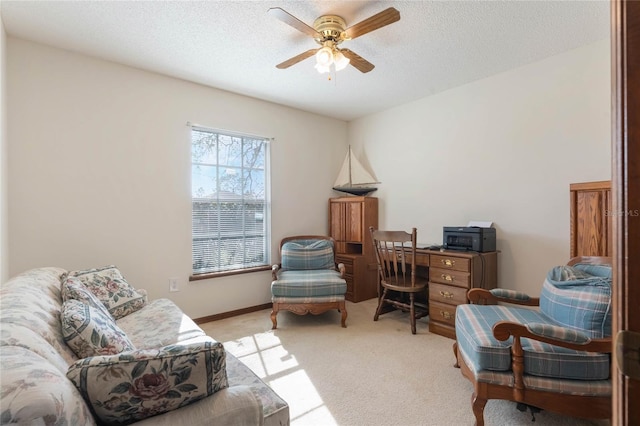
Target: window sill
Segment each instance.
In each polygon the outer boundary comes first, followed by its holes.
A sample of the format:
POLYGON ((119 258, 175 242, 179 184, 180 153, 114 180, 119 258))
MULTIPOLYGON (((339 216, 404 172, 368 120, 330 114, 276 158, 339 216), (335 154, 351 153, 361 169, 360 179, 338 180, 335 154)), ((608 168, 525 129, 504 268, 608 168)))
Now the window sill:
POLYGON ((265 265, 261 266, 243 269, 232 270, 216 272, 206 273, 189 276, 189 281, 195 281, 207 279, 217 278, 227 276, 263 271, 267 271, 271 270, 271 266, 265 265))

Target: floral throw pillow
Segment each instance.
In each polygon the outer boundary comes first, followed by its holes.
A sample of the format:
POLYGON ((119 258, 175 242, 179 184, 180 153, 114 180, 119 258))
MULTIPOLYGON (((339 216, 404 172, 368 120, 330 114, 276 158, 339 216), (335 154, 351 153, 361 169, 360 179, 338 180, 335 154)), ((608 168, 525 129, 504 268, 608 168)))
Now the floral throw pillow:
POLYGON ((147 303, 147 298, 146 293, 140 293, 126 281, 116 266, 111 265, 100 268, 68 272, 67 277, 77 277, 107 308, 107 309, 116 320, 140 309, 147 303))
POLYGON ((226 354, 222 344, 213 340, 187 345, 174 345, 152 350, 140 350, 112 356, 100 356, 80 360, 71 365, 67 372, 67 376, 74 384, 99 418, 106 424, 128 424, 152 416, 173 410, 201 399, 220 390, 228 387, 226 368, 226 354))
POLYGON ((72 299, 77 300, 91 306, 96 309, 100 310, 107 317, 113 319, 113 317, 109 312, 104 304, 83 284, 81 280, 76 277, 69 277, 64 279, 61 290, 63 303, 72 299))
POLYGON ((63 303, 61 314, 61 325, 63 337, 67 344, 79 358, 84 358, 99 355, 118 354, 124 351, 132 351, 136 349, 126 335, 116 324, 112 317, 103 311, 95 308, 78 300, 71 299, 63 303))

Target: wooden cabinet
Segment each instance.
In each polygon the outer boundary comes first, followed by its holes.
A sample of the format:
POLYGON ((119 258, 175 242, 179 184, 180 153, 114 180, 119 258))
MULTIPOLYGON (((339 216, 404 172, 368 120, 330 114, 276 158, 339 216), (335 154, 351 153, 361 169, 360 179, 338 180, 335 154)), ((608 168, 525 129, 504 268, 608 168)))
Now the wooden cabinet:
POLYGON ((347 291, 346 297, 348 301, 357 302, 378 296, 377 265, 369 230, 369 226, 378 227, 378 199, 374 197, 352 196, 329 199, 329 235, 335 240, 336 260, 340 263, 344 263, 346 269, 347 291))
POLYGON ((346 253, 348 249, 358 254, 362 254, 362 245, 364 241, 363 216, 363 202, 334 201, 330 203, 330 234, 335 240, 338 247, 338 252, 346 253))
POLYGON ((377 286, 377 264, 373 265, 374 269, 372 269, 372 264, 366 260, 364 256, 360 255, 344 254, 336 254, 336 262, 345 264, 345 279, 347 283, 347 291, 345 295, 346 299, 353 302, 357 302, 377 297, 378 293, 377 286))
POLYGON ((497 287, 497 252, 480 253, 446 251, 444 252, 431 252, 429 262, 429 331, 446 337, 455 338, 455 313, 457 305, 469 302, 466 296, 468 290, 475 287, 490 289, 497 287))
POLYGON ((612 228, 611 185, 611 181, 600 181, 596 182, 576 183, 570 185, 570 256, 612 256, 612 228))

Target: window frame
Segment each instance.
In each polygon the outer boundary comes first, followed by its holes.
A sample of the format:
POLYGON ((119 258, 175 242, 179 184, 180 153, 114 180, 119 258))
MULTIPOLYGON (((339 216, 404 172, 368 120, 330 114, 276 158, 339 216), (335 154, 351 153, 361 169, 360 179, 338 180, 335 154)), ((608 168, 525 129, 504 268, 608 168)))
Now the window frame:
MULTIPOLYGON (((191 172, 190 176, 191 184, 191 247, 192 257, 191 273, 188 281, 193 281, 225 276, 271 270, 271 203, 270 196, 271 188, 270 145, 274 138, 218 129, 188 123, 190 128, 191 172), (218 161, 221 148, 218 144, 220 136, 233 139, 240 138, 243 146, 246 139, 252 141, 260 141, 264 143, 263 157, 264 197, 251 199, 244 198, 246 194, 239 195, 243 207, 239 210, 246 214, 245 206, 257 202, 263 204, 262 229, 258 235, 262 238, 264 246, 262 252, 263 260, 259 262, 250 262, 244 263, 239 267, 234 267, 227 269, 216 269, 212 267, 206 271, 200 272, 195 268, 196 260, 195 252, 196 248, 195 242, 197 237, 194 224, 196 219, 194 215, 197 200, 205 200, 207 197, 196 197, 194 193, 194 167, 201 166, 213 167, 219 177, 219 169, 231 168, 239 169, 241 176, 259 169, 248 167, 244 164, 244 155, 241 156, 241 165, 218 161), (216 159, 214 163, 208 163, 201 158, 194 159, 194 132, 208 133, 216 137, 216 145, 215 149, 216 159)), ((239 232, 241 235, 243 252, 246 253, 246 242, 244 238, 248 232, 255 229, 248 226, 243 219, 239 232)), ((219 195, 223 190, 219 180, 214 183, 218 198, 211 198, 213 204, 219 205, 230 201, 221 199, 219 195)), ((244 186, 245 180, 241 177, 239 185, 244 186)), ((218 241, 222 240, 219 236, 210 240, 218 241)), ((217 209, 218 215, 221 209, 217 209)), ((217 228, 216 232, 221 229, 217 228)))

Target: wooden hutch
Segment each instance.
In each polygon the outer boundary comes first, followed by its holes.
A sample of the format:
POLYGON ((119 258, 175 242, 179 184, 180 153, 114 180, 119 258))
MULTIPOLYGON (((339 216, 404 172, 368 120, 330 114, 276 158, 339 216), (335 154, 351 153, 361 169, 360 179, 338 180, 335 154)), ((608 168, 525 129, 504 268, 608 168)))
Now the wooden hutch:
POLYGON ((346 299, 352 302, 358 302, 373 298, 378 296, 378 287, 377 264, 369 229, 370 225, 377 229, 378 225, 378 199, 374 197, 358 196, 329 198, 329 234, 335 240, 336 262, 345 264, 347 286, 346 299))

